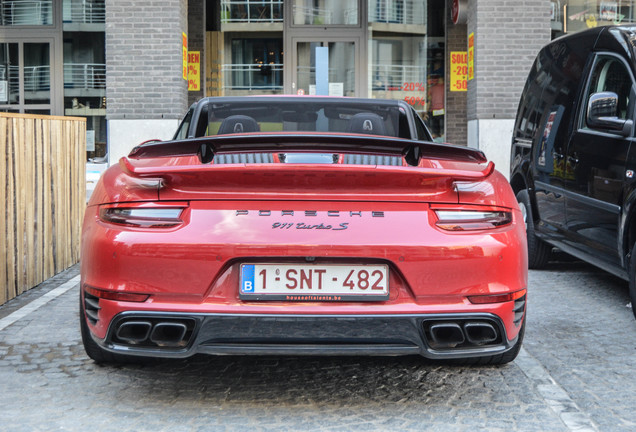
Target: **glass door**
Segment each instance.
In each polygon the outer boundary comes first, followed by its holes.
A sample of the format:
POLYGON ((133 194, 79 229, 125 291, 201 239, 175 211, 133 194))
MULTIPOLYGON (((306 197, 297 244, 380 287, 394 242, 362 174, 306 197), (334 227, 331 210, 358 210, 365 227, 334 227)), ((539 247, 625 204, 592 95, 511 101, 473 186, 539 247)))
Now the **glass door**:
POLYGON ((325 40, 321 41, 311 40, 296 40, 294 43, 293 60, 292 93, 312 95, 317 94, 335 96, 358 96, 360 92, 358 81, 359 72, 358 55, 358 42, 354 40, 325 40), (328 82, 324 89, 316 84, 322 79, 328 82))
POLYGON ((0 111, 21 113, 44 114, 51 114, 52 108, 52 81, 52 60, 53 56, 52 41, 17 41, 0 43, 0 111))

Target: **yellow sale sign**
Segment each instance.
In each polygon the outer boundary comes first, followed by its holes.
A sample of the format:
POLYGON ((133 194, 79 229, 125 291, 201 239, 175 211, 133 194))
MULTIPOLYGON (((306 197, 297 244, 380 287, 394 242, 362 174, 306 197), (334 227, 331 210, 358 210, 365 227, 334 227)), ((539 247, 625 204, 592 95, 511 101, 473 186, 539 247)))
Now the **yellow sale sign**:
POLYGON ((467 53, 466 51, 455 51, 450 53, 450 91, 467 91, 467 76, 468 72, 467 53))
POLYGON ((188 91, 197 91, 201 90, 200 81, 201 83, 200 74, 200 51, 188 51, 188 91))

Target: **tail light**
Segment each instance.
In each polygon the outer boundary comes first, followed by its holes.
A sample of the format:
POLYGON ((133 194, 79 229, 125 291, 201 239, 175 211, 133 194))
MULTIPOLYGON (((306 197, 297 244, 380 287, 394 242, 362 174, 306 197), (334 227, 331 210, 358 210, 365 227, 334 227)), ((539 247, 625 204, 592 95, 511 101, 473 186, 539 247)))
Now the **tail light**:
POLYGON ((436 226, 444 230, 451 231, 461 231, 484 230, 498 228, 512 223, 512 212, 505 210, 468 210, 462 209, 458 210, 440 209, 435 209, 434 211, 437 217, 436 226))
POLYGON ((153 205, 151 206, 146 204, 142 206, 104 206, 99 209, 99 218, 105 222, 133 227, 150 228, 166 228, 178 226, 183 223, 182 214, 186 207, 185 205, 153 205))

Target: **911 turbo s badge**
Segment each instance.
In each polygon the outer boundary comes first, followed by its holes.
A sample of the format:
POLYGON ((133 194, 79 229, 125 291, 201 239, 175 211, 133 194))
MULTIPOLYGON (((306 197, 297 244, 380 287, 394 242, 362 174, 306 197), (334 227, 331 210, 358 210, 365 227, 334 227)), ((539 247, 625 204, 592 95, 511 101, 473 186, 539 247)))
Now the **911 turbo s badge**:
MULTIPOLYGON (((256 215, 260 217, 265 217, 274 216, 283 218, 288 216, 301 215, 308 218, 322 216, 326 216, 330 218, 347 218, 352 219, 367 216, 375 218, 384 218, 384 212, 380 211, 371 211, 367 212, 357 211, 333 211, 320 212, 313 210, 298 211, 290 210, 275 211, 267 210, 236 210, 236 216, 241 216, 256 215)), ((291 222, 285 221, 277 221, 272 224, 272 229, 287 230, 293 229, 298 230, 327 230, 338 231, 348 229, 350 222, 344 222, 336 224, 331 224, 322 222, 318 224, 303 222, 291 222)))
POLYGON ((340 223, 339 226, 326 225, 322 223, 313 225, 301 222, 297 223, 286 223, 276 222, 272 224, 272 229, 279 229, 283 230, 296 228, 294 229, 319 230, 335 230, 333 231, 346 230, 348 227, 349 223, 340 223))

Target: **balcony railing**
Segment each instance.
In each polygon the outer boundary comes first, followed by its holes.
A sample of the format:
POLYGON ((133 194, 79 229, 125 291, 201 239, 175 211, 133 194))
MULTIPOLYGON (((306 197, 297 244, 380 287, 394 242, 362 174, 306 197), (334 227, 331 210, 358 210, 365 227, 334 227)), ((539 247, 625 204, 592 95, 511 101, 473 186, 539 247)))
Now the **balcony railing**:
MULTIPOLYGON (((95 89, 104 89, 106 82, 106 68, 105 64, 64 64, 64 88, 95 89)), ((49 90, 51 85, 50 80, 50 66, 33 66, 31 67, 24 67, 24 90, 28 92, 49 90)), ((19 66, 0 66, 0 81, 8 80, 8 87, 11 94, 17 94, 19 90, 19 66)))
POLYGON ((224 78, 224 84, 223 88, 227 90, 283 90, 283 64, 224 64, 222 67, 224 78))
POLYGON ((225 0, 221 0, 221 23, 268 23, 283 22, 283 0, 269 0, 263 1, 245 0, 241 1, 225 0))
POLYGON ((105 23, 105 4, 104 0, 64 0, 63 5, 63 21, 66 23, 105 23))
POLYGON ((104 89, 106 84, 106 65, 89 63, 84 64, 74 63, 66 63, 64 66, 64 84, 65 88, 96 89, 104 89))
POLYGON ((10 0, 8 1, 3 1, 0 10, 0 16, 1 25, 7 26, 28 25, 52 25, 52 0, 10 0))
POLYGON ((371 66, 372 70, 372 86, 373 90, 401 90, 404 83, 425 83, 426 79, 425 68, 421 66, 401 65, 375 64, 371 66))
POLYGON ((426 24, 427 15, 426 14, 426 2, 411 0, 369 0, 369 22, 398 24, 409 25, 422 25, 426 24))
MULTIPOLYGON (((48 91, 50 88, 50 67, 46 65, 42 66, 24 67, 24 88, 25 92, 48 91)), ((14 77, 11 78, 17 81, 14 77)))

